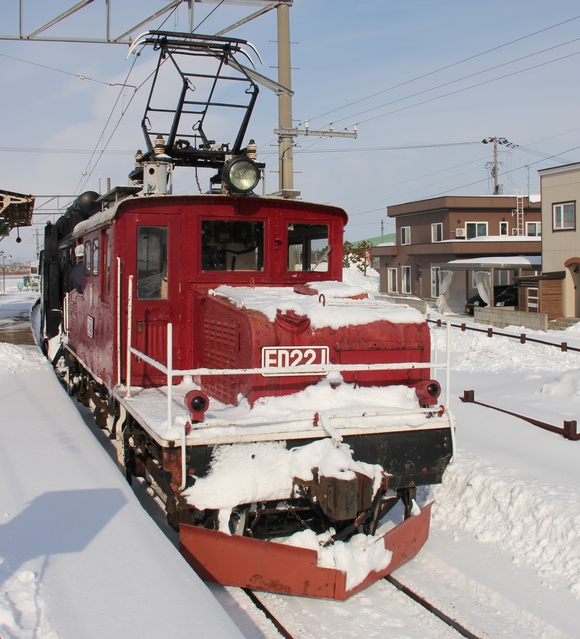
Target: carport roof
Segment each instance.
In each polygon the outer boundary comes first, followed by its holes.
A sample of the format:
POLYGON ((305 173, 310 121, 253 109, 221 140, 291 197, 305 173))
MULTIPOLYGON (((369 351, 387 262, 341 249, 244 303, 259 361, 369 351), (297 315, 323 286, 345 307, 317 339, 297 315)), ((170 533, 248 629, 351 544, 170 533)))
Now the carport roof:
POLYGON ((452 260, 446 263, 434 265, 447 270, 469 270, 494 269, 516 269, 520 268, 529 269, 541 269, 541 256, 502 256, 500 257, 488 257, 452 260))

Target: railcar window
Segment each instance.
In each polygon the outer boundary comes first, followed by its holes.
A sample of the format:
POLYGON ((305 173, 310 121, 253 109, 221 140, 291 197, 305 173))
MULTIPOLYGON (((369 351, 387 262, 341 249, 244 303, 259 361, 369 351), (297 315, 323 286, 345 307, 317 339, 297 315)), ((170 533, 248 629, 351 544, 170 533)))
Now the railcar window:
POLYGON ((328 271, 328 257, 332 247, 329 244, 329 230, 328 225, 320 224, 288 224, 288 271, 328 271))
POLYGON ((84 253, 83 257, 84 265, 84 272, 85 276, 91 276, 92 259, 91 261, 92 250, 91 252, 92 245, 90 241, 86 241, 84 244, 84 253))
POLYGON ((92 265, 92 274, 96 276, 99 274, 99 240, 95 239, 93 242, 92 265))
POLYGON ((138 228, 137 267, 137 298, 142 299, 167 299, 168 295, 168 227, 143 226, 138 228))
POLYGON ((222 220, 203 220, 201 238, 201 266, 203 271, 262 271, 264 266, 263 262, 264 258, 264 222, 257 222, 222 220))

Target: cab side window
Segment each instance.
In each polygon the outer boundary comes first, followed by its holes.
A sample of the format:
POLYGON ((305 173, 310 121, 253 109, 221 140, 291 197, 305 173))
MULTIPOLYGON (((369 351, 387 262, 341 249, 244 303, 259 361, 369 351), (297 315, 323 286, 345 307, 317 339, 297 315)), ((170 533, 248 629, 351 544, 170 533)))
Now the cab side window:
POLYGON ((288 271, 328 271, 328 257, 332 247, 329 244, 329 226, 324 224, 307 224, 289 223, 288 228, 288 271))
POLYGON ((97 276, 99 273, 99 239, 93 240, 92 264, 92 275, 97 276))
POLYGON ((84 259, 83 257, 84 265, 84 273, 87 277, 91 275, 92 261, 92 244, 90 240, 84 243, 84 259))
POLYGON ((139 226, 137 237, 137 299, 151 300, 168 298, 168 228, 159 226, 139 226))

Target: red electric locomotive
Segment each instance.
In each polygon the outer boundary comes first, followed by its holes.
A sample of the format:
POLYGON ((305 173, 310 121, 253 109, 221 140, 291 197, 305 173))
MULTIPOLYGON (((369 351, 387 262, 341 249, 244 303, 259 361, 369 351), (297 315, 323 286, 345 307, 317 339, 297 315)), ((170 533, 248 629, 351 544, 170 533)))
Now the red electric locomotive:
MULTIPOLYGON (((439 483, 453 455, 453 421, 446 407, 439 405, 440 385, 430 377, 430 331, 418 310, 369 298, 364 290, 342 283, 344 210, 281 197, 254 195, 262 166, 255 162, 253 141, 242 147, 249 115, 245 117, 234 145, 217 145, 204 134, 213 99, 202 105, 187 97, 194 76, 207 81, 207 69, 200 75, 179 69, 182 82, 179 104, 170 125, 153 130, 149 120, 167 110, 155 107, 152 90, 145 115, 147 151, 139 154, 128 186, 115 188, 106 194, 84 193, 57 223, 47 225, 41 266, 43 327, 47 350, 71 393, 93 408, 98 424, 112 432, 126 476, 146 477, 165 500, 169 522, 179 531, 182 553, 204 579, 231 585, 302 595, 344 599, 400 566, 417 553, 429 533, 429 505, 420 511, 415 502, 417 486, 439 483), (174 165, 216 169, 208 194, 171 195, 171 177, 174 165), (197 122, 184 134, 181 124, 193 115, 197 122)), ((246 85, 250 113, 258 87, 235 57, 246 44, 240 40, 151 32, 139 41, 161 50, 160 60, 195 60, 199 56, 218 62, 213 86, 235 68, 246 85)))

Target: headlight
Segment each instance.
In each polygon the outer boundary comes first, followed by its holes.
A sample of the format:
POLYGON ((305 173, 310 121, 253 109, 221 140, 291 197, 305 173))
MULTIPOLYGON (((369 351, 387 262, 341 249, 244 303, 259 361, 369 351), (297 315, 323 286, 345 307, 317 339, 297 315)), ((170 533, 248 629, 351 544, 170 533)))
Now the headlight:
POLYGON ((253 161, 244 156, 232 159, 224 165, 222 172, 222 179, 228 191, 242 194, 249 193, 255 188, 260 179, 260 169, 253 161))

